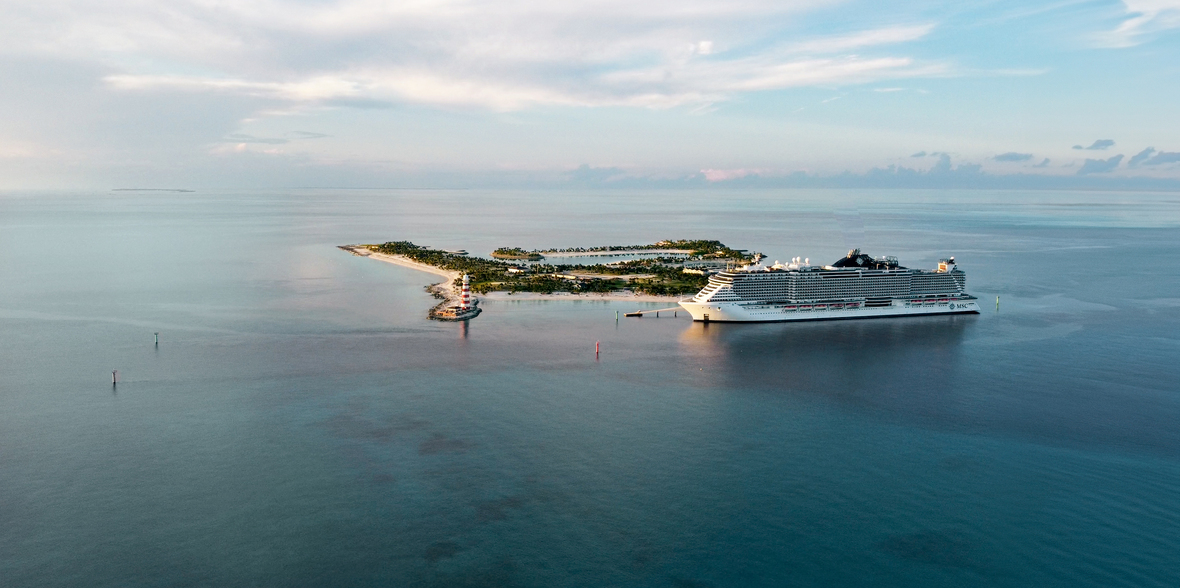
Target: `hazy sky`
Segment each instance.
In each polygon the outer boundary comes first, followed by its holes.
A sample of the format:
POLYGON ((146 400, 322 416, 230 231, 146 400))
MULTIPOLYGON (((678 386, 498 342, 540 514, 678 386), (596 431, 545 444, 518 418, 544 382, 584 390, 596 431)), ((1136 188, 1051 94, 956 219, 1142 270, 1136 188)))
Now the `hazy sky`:
POLYGON ((812 0, 496 1, 289 1, 7 0, 0 4, 0 188, 225 187, 456 185, 649 178, 722 183, 747 176, 912 174, 1042 174, 1083 181, 1122 177, 1180 178, 1180 0, 958 2, 934 1, 900 3, 812 0))

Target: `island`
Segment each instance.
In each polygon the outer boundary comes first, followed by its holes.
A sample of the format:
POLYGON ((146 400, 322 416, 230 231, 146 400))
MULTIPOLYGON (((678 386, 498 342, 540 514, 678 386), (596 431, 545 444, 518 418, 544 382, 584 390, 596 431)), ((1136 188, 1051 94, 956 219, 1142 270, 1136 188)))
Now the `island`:
POLYGON ((755 262, 761 255, 731 248, 716 240, 665 240, 653 244, 541 250, 527 250, 517 247, 501 247, 492 252, 490 259, 422 246, 406 241, 339 246, 354 254, 444 276, 445 281, 426 287, 434 296, 442 300, 431 313, 432 317, 457 303, 462 276, 468 275, 471 290, 488 298, 545 299, 568 299, 572 297, 621 298, 638 301, 668 301, 697 292, 706 285, 710 274, 728 267, 755 262), (541 262, 548 257, 559 259, 586 257, 632 257, 628 259, 601 263, 569 263, 541 262))
POLYGON ((534 251, 526 251, 518 247, 512 248, 502 247, 495 250, 491 253, 491 257, 498 259, 538 261, 543 260, 543 255, 534 251))

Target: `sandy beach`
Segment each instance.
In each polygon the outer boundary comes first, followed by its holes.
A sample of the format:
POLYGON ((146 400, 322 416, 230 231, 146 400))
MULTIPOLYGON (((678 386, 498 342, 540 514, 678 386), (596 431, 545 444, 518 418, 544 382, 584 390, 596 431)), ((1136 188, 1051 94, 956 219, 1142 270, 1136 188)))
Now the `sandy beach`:
POLYGON ((418 262, 403 256, 383 254, 365 248, 361 246, 342 246, 341 248, 352 252, 357 255, 367 257, 381 261, 445 277, 444 281, 435 284, 430 287, 431 291, 444 295, 449 299, 457 299, 458 295, 454 288, 454 282, 462 276, 459 272, 446 270, 418 262))

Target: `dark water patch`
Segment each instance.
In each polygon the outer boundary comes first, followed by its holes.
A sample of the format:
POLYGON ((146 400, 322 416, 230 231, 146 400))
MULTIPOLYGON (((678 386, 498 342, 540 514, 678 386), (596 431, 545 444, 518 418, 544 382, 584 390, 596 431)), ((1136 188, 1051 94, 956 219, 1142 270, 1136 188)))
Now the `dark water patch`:
POLYGON ((425 584, 428 586, 442 588, 510 588, 523 585, 516 580, 516 576, 520 571, 517 566, 511 559, 502 558, 485 567, 475 567, 451 574, 441 574, 425 584))
POLYGON ((348 439, 365 440, 380 443, 387 443, 391 441, 397 432, 393 427, 382 426, 360 416, 349 414, 340 414, 326 419, 323 423, 335 436, 348 439))
POLYGON ((476 506, 476 510, 477 522, 482 523, 504 520, 508 516, 507 511, 521 508, 525 502, 522 497, 508 497, 500 499, 481 503, 476 506))
POLYGON ((671 586, 675 588, 714 588, 715 584, 705 581, 675 576, 669 578, 671 586))
POLYGON ((949 471, 962 472, 975 470, 983 467, 983 461, 976 457, 971 455, 961 454, 963 455, 954 455, 945 457, 939 460, 940 467, 949 471))
POLYGON ((410 432, 422 430, 430 425, 430 421, 415 415, 405 414, 392 415, 386 419, 389 427, 398 432, 410 432))
POLYGON ((945 531, 927 531, 893 536, 877 545, 880 549, 902 559, 945 567, 976 570, 981 569, 980 554, 976 546, 961 532, 953 530, 945 531))
POLYGON ((388 443, 401 434, 419 431, 429 426, 429 421, 413 415, 401 414, 392 415, 384 418, 373 418, 366 416, 367 406, 352 406, 344 412, 325 419, 322 423, 333 435, 342 438, 368 441, 376 443, 388 443))
POLYGON ((640 570, 647 569, 656 559, 656 551, 649 546, 641 546, 632 551, 631 556, 631 565, 633 569, 640 570))
POLYGON ((431 437, 420 444, 418 451, 420 455, 432 455, 444 453, 462 453, 473 447, 473 443, 458 439, 449 438, 440 433, 435 433, 431 437))
POLYGON ((423 554, 424 559, 432 564, 444 559, 452 558, 461 551, 460 546, 456 543, 448 541, 444 541, 434 543, 428 546, 423 554))

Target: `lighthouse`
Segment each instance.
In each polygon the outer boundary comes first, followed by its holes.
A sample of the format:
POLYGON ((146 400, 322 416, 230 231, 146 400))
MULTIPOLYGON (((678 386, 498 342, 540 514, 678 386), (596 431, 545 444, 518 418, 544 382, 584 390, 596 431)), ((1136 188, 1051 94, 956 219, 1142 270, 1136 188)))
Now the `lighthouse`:
POLYGON ((470 279, 469 274, 463 274, 457 304, 456 304, 453 288, 444 301, 430 311, 429 316, 434 319, 448 321, 464 321, 473 318, 482 311, 478 306, 478 301, 471 298, 470 279))

